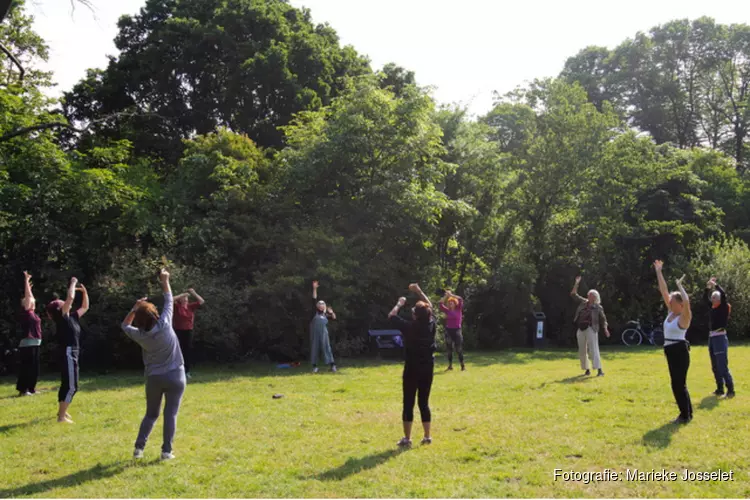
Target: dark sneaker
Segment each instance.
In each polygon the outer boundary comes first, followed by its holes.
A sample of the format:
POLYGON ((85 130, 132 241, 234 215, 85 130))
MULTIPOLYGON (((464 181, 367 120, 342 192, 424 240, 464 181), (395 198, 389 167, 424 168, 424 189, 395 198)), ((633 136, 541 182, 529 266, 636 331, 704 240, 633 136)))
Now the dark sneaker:
POLYGON ((717 396, 722 396, 724 395, 724 391, 718 389, 712 393, 717 396))
POLYGON ((597 377, 603 377, 604 375, 604 373, 601 369, 599 370, 598 371, 597 377))
POLYGON ((421 442, 422 445, 429 444, 433 443, 432 442, 432 439, 429 437, 424 437, 421 442))
POLYGON ((735 397, 735 392, 733 391, 729 391, 731 392, 727 392, 727 394, 723 397, 726 399, 730 399, 735 397))
POLYGON ((452 365, 449 365, 446 370, 447 371, 452 371, 453 369, 452 365))
POLYGON ((462 364, 461 367, 461 371, 466 371, 466 368, 464 364, 462 364))
POLYGON ((683 425, 688 423, 693 419, 689 418, 684 418, 680 416, 671 422, 672 424, 683 425))
POLYGON ((586 370, 584 375, 589 376, 591 374, 590 371, 591 370, 586 369, 588 370, 586 370))

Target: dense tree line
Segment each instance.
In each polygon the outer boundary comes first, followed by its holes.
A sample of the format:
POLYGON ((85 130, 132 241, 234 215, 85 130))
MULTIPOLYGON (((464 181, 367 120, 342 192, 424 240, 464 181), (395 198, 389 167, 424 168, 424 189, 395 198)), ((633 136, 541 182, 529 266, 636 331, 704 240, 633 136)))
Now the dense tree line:
MULTIPOLYGON (((470 349, 525 345, 528 313, 540 309, 548 315, 551 342, 564 346, 573 341, 572 304, 567 293, 580 272, 586 286, 599 289, 615 336, 628 319, 657 320, 663 313, 650 262, 661 257, 675 274, 686 272, 700 318, 699 298, 707 278, 716 275, 733 301, 733 337, 744 337, 750 324, 750 184, 747 178, 749 45, 742 42, 747 26, 721 26, 708 19, 669 23, 614 49, 588 48, 569 60, 560 78, 539 80, 498 99, 489 114, 472 120, 463 108, 438 106, 409 71, 391 64, 376 72, 352 47, 342 47, 332 27, 312 24, 310 13, 280 0, 149 0, 138 15, 121 18, 116 55, 105 69, 93 70, 57 104, 43 95, 53 76, 33 69, 47 51, 18 2, 0 28, 0 39, 28 69, 22 82, 11 64, 0 65, 0 311, 0 341, 8 347, 18 342, 16 312, 22 292, 22 270, 32 271, 40 304, 74 275, 89 287, 92 305, 85 322, 84 355, 90 366, 138 366, 138 352, 121 335, 118 325, 135 298, 156 291, 155 271, 167 259, 176 291, 194 286, 208 302, 198 318, 196 342, 203 357, 220 361, 258 356, 297 360, 307 352, 311 280, 321 280, 321 295, 339 314, 332 332, 335 352, 345 356, 366 351, 366 329, 383 325, 389 308, 409 282, 419 281, 427 292, 449 287, 467 298, 465 337, 470 349)), ((701 341, 705 324, 696 320, 691 337, 701 341)))

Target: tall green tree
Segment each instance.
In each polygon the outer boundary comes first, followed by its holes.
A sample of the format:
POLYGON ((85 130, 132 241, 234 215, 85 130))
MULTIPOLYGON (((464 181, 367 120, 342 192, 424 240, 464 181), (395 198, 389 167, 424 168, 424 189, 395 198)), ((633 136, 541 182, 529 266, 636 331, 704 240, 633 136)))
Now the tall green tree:
POLYGON ((134 143, 137 151, 176 161, 182 149, 181 140, 222 127, 246 134, 261 147, 280 147, 283 137, 278 127, 288 124, 295 112, 318 109, 328 104, 343 89, 344 77, 370 73, 368 62, 350 47, 341 47, 335 31, 327 25, 313 25, 309 10, 297 10, 282 0, 149 0, 137 16, 123 16, 118 24, 120 31, 115 40, 119 55, 112 58, 105 71, 93 71, 65 96, 65 113, 73 121, 84 122, 116 116, 101 122, 91 129, 89 139, 126 137, 134 143), (133 115, 114 115, 131 111, 133 115))

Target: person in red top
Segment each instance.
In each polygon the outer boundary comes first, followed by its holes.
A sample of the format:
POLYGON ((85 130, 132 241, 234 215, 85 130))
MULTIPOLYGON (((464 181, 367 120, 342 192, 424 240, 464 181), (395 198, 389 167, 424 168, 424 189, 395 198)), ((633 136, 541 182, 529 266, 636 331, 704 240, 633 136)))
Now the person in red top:
POLYGON ((195 310, 201 307, 206 301, 191 287, 187 292, 174 297, 173 328, 178 338, 181 350, 184 360, 184 365, 187 379, 191 377, 190 370, 192 363, 192 346, 195 310), (198 302, 188 302, 191 294, 198 302))
POLYGON ((20 363, 17 385, 19 396, 28 396, 36 393, 35 389, 39 374, 39 351, 42 339, 41 326, 41 320, 35 312, 36 301, 32 292, 31 275, 24 270, 25 286, 24 297, 21 302, 22 306, 20 322, 24 337, 19 343, 20 363))

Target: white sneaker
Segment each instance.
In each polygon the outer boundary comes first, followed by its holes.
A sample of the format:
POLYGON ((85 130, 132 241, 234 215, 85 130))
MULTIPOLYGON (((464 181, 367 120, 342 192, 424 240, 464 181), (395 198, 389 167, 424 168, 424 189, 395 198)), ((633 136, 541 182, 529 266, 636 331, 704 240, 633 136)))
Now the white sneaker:
POLYGON ((337 369, 336 365, 332 365, 331 370, 331 372, 336 373, 337 371, 337 369))
POLYGON ((313 373, 317 373, 319 372, 319 368, 318 367, 314 367, 313 369, 313 373))
POLYGON ((162 452, 161 455, 161 460, 168 460, 173 459, 176 457, 170 452, 162 452))
POLYGON ((144 457, 144 451, 143 449, 135 448, 133 454, 133 458, 136 459, 140 459, 144 457))

